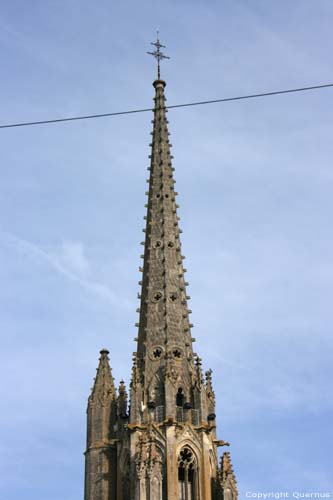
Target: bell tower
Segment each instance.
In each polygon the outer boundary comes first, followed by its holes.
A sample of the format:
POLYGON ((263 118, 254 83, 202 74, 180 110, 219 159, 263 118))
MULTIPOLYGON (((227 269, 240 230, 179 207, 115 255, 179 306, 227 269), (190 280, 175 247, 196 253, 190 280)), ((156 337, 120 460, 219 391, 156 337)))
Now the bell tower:
POLYGON ((212 384, 212 371, 203 373, 201 359, 193 350, 190 315, 184 266, 181 248, 177 198, 169 137, 165 91, 166 83, 160 77, 160 60, 167 57, 160 51, 162 47, 157 36, 154 55, 158 62, 158 78, 154 81, 155 97, 149 173, 149 184, 146 219, 143 260, 141 285, 137 343, 137 348, 134 354, 130 391, 130 403, 128 407, 126 389, 123 381, 116 392, 108 363, 107 351, 103 351, 95 384, 88 406, 88 438, 86 456, 86 477, 85 500, 237 500, 237 488, 228 452, 224 454, 219 465, 218 447, 229 444, 216 438, 215 396, 212 384), (96 398, 97 388, 104 385, 104 397, 96 398), (106 374, 103 382, 99 381, 102 372, 106 374))

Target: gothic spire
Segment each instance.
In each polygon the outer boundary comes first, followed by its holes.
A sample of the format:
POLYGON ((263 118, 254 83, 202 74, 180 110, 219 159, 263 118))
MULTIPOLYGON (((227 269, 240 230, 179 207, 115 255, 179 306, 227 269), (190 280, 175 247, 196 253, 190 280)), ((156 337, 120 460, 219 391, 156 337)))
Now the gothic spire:
POLYGON ((97 372, 91 394, 89 398, 89 403, 95 402, 97 400, 101 402, 105 401, 109 398, 116 398, 116 392, 114 382, 112 375, 108 357, 109 351, 106 349, 102 349, 100 352, 101 355, 99 361, 99 365, 97 369, 97 372))
POLYGON ((174 189, 175 181, 173 177, 172 156, 170 152, 171 145, 169 139, 167 112, 164 91, 166 84, 162 79, 154 80, 155 100, 150 162, 148 169, 150 172, 148 197, 145 233, 143 265, 140 269, 143 274, 141 283, 141 299, 137 353, 137 363, 144 389, 149 390, 152 397, 155 390, 162 382, 160 373, 169 374, 176 382, 177 373, 187 387, 191 385, 191 375, 194 371, 191 331, 191 326, 187 302, 185 272, 181 250, 179 220, 177 213, 176 193, 174 189))
POLYGON ((158 62, 158 78, 153 82, 155 98, 148 185, 144 235, 141 289, 137 340, 137 348, 133 355, 133 366, 130 387, 130 402, 123 380, 116 392, 108 360, 108 351, 102 350, 97 374, 88 405, 85 487, 85 500, 143 500, 197 500, 201 499, 222 500, 237 500, 237 489, 229 454, 224 454, 220 468, 218 464, 218 446, 229 445, 223 440, 218 440, 216 434, 215 398, 210 370, 203 374, 201 358, 193 353, 188 301, 181 248, 178 209, 170 148, 164 81, 160 78, 159 63, 164 57, 160 50, 162 46, 157 37, 155 56, 158 62))

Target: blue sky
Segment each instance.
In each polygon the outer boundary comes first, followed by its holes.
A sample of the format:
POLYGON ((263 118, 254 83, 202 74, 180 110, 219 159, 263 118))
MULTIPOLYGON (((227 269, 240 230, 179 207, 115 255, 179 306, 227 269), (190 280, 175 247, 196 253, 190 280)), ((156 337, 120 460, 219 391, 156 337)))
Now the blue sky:
MULTIPOLYGON (((332 188, 332 89, 169 111, 169 117, 181 221, 197 352, 202 356, 205 368, 212 367, 218 404, 219 436, 233 444, 230 449, 242 499, 247 491, 332 491, 332 300, 333 285, 332 188)), ((83 496, 86 403, 102 346, 109 348, 114 377, 128 381, 134 344, 140 257, 151 124, 148 113, 99 120, 0 131, 2 159, 0 197, 0 324, 1 333, 0 500, 77 500, 83 496)), ((35 0, 31 2, 16 0, 0 4, 1 123, 140 108, 152 106, 154 62, 145 54, 158 26, 171 59, 163 65, 168 104, 215 98, 332 82, 332 41, 333 3, 327 0, 148 1, 35 0)))

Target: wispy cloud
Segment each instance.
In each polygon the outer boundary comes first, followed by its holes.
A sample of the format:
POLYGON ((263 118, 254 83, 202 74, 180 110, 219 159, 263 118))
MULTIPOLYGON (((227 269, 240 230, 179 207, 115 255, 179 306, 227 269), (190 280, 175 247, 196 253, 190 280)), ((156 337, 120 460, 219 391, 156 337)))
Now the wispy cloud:
POLYGON ((48 252, 35 243, 28 241, 8 232, 0 231, 3 242, 9 245, 18 252, 24 255, 28 258, 33 258, 48 263, 51 268, 72 282, 75 283, 83 289, 93 294, 118 306, 122 304, 126 307, 131 307, 131 303, 124 298, 120 300, 116 293, 107 286, 95 281, 89 277, 91 270, 89 262, 84 252, 84 247, 82 242, 64 242, 55 250, 48 252))
POLYGON ((83 277, 88 277, 91 270, 90 264, 85 254, 84 246, 82 242, 77 242, 70 241, 66 242, 63 242, 61 246, 57 251, 48 254, 49 258, 53 261, 55 265, 60 266, 62 269, 71 270, 75 275, 83 277))

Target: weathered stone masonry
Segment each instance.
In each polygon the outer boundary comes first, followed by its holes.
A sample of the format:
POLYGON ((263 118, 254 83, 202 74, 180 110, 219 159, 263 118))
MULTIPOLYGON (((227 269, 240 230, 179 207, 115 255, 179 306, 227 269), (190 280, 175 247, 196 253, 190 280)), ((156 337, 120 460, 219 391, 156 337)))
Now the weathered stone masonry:
POLYGON ((164 94, 165 82, 159 79, 154 82, 155 100, 150 162, 150 172, 143 259, 139 315, 137 349, 133 356, 133 365, 130 389, 130 405, 123 380, 116 391, 108 359, 108 351, 102 350, 94 386, 88 401, 87 418, 87 441, 85 479, 85 500, 237 500, 237 488, 229 453, 224 453, 219 465, 217 449, 227 443, 216 438, 215 396, 212 385, 211 370, 203 375, 200 358, 193 351, 190 315, 181 247, 179 222, 174 181, 164 94))

